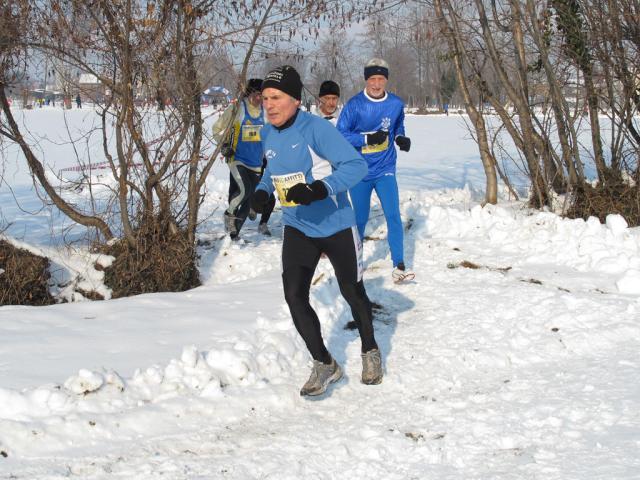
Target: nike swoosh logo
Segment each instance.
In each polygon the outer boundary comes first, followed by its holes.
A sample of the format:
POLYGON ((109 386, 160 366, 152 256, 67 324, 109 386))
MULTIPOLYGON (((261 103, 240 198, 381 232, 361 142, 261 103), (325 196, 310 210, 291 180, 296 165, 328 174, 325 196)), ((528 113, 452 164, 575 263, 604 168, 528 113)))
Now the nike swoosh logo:
POLYGON ((293 145, 292 144, 292 149, 294 149, 300 144, 298 143, 293 145))

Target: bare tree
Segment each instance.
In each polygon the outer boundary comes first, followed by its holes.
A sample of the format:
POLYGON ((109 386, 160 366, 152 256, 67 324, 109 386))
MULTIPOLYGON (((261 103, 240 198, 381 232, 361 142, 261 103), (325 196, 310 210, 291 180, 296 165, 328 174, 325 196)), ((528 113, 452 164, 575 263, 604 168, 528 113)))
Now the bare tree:
POLYGON ((326 80, 336 81, 341 87, 343 98, 347 98, 361 88, 360 63, 354 52, 354 40, 348 36, 346 30, 338 30, 320 41, 311 58, 312 63, 309 68, 310 81, 307 81, 307 86, 312 88, 313 94, 317 93, 321 83, 326 80))
POLYGON ((461 41, 462 37, 458 16, 453 13, 453 7, 448 0, 436 0, 434 3, 437 16, 441 25, 441 31, 447 40, 450 51, 449 55, 453 63, 460 88, 464 97, 465 107, 475 129, 477 141, 483 166, 485 171, 486 182, 485 201, 493 204, 497 203, 497 186, 496 161, 489 144, 487 128, 482 112, 476 108, 472 99, 468 80, 465 72, 464 63, 470 60, 465 54, 465 48, 461 41))
POLYGON ((249 0, 234 2, 233 6, 208 0, 112 0, 39 2, 35 0, 20 0, 2 9, 2 29, 0 51, 0 101, 5 120, 0 123, 0 135, 19 144, 33 174, 52 202, 75 222, 97 230, 102 240, 122 237, 130 249, 138 250, 146 243, 149 230, 184 239, 193 261, 197 226, 205 182, 218 155, 218 147, 205 154, 200 97, 211 73, 225 69, 235 76, 234 90, 242 93, 249 68, 257 68, 256 59, 266 59, 277 44, 288 55, 301 56, 304 39, 317 35, 321 22, 340 28, 372 8, 370 4, 356 0, 347 3, 334 0, 310 0, 292 4, 283 0, 260 2, 249 0), (23 136, 7 102, 8 76, 19 60, 26 61, 29 52, 40 52, 54 59, 62 67, 94 74, 109 94, 100 108, 103 154, 116 181, 112 198, 102 202, 103 209, 89 215, 79 206, 70 203, 56 191, 39 158, 23 136), (201 69, 212 58, 233 58, 232 63, 201 69), (153 96, 159 108, 140 108, 148 96, 153 96))
MULTIPOLYGON (((481 124, 473 99, 480 105, 488 101, 500 120, 489 146, 493 149, 500 146, 497 133, 502 129, 514 143, 531 182, 530 204, 537 207, 551 205, 556 193, 572 192, 573 208, 581 201, 589 204, 586 208, 572 209, 580 215, 601 214, 604 208, 620 209, 621 187, 627 174, 639 179, 638 165, 640 138, 637 120, 640 70, 638 22, 640 7, 638 0, 615 2, 604 0, 550 0, 543 2, 528 0, 475 0, 469 1, 439 0, 433 2, 448 43, 450 59, 465 97, 465 106, 474 126, 481 156, 486 155, 487 145, 484 141, 486 124, 481 124), (591 201, 583 196, 592 189, 584 170, 584 164, 592 160, 604 200, 591 201), (585 152, 578 141, 583 118, 588 120, 588 133, 591 138, 591 153, 585 152), (610 117, 611 128, 602 129, 599 116, 604 113, 610 117), (608 159, 603 150, 605 143, 610 147, 608 159)), ((639 195, 626 192, 628 207, 637 209, 639 195)), ((640 218, 639 212, 630 216, 640 218)))
POLYGON ((554 8, 559 29, 563 32, 565 41, 564 46, 568 55, 577 65, 583 75, 591 128, 591 136, 594 154, 594 158, 599 180, 604 183, 607 178, 607 170, 604 159, 599 118, 599 97, 594 80, 594 64, 589 43, 588 33, 584 26, 582 10, 578 0, 551 0, 552 8, 554 8))
POLYGON ((541 9, 533 0, 526 0, 526 11, 529 20, 525 23, 528 27, 538 53, 538 66, 543 69, 548 84, 548 100, 553 113, 562 155, 562 163, 567 170, 569 183, 574 186, 584 181, 584 174, 582 164, 579 157, 577 134, 570 107, 563 92, 566 81, 562 78, 563 74, 562 70, 558 71, 558 65, 553 65, 552 52, 552 36, 550 32, 551 26, 550 22, 551 14, 548 8, 541 9))
POLYGON ((593 39, 591 43, 595 60, 600 66, 599 70, 607 91, 601 95, 602 102, 606 107, 606 112, 612 123, 610 138, 608 142, 610 149, 610 164, 613 171, 629 171, 637 181, 640 180, 640 171, 638 167, 640 156, 640 132, 638 127, 637 116, 640 110, 640 29, 637 24, 640 13, 640 0, 623 0, 615 2, 600 0, 586 0, 581 3, 585 23, 593 39))

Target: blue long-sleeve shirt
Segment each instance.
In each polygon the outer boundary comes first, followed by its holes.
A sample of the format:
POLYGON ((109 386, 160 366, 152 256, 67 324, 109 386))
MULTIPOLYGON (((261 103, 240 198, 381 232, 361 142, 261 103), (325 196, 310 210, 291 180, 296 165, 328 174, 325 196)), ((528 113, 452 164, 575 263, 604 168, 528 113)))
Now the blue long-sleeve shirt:
POLYGON ((400 97, 388 92, 380 99, 375 99, 367 95, 365 90, 350 99, 344 107, 338 120, 337 127, 340 132, 363 156, 368 165, 368 173, 364 180, 371 180, 390 173, 395 175, 397 156, 394 141, 397 136, 405 136, 404 121, 404 103, 400 97), (387 141, 380 145, 370 146, 366 145, 366 134, 373 133, 379 130, 387 131, 389 135, 387 141))
POLYGON ((257 188, 272 194, 275 190, 282 206, 284 224, 294 227, 310 237, 327 237, 355 225, 355 216, 347 192, 352 187, 356 185, 367 173, 366 163, 358 153, 332 125, 324 119, 299 110, 293 124, 282 129, 269 125, 263 126, 262 135, 263 150, 267 159, 267 167, 257 188), (328 197, 305 206, 292 204, 285 200, 287 190, 297 183, 312 183, 316 180, 322 180, 328 191, 328 197))

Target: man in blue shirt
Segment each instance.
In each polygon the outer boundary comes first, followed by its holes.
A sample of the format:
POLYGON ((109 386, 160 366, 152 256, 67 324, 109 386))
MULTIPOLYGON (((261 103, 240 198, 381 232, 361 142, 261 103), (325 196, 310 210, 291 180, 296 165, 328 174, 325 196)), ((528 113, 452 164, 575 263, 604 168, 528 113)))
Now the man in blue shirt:
POLYGON ((399 206, 399 196, 396 178, 396 168, 397 154, 393 142, 403 151, 410 151, 411 140, 405 136, 404 121, 404 103, 399 97, 385 90, 389 74, 388 62, 375 58, 368 62, 364 69, 366 85, 364 90, 350 99, 344 107, 337 123, 337 128, 352 145, 362 154, 368 165, 368 174, 362 181, 350 189, 350 195, 354 207, 359 234, 363 240, 370 209, 371 193, 375 190, 383 209, 388 231, 388 240, 394 269, 392 273, 394 281, 399 282, 414 279, 414 274, 406 266, 404 260, 403 229, 399 206))
POLYGON ((329 384, 342 378, 342 370, 326 348, 322 336, 320 321, 309 301, 309 292, 313 276, 321 255, 325 254, 332 264, 341 293, 349 305, 358 327, 362 344, 362 382, 366 384, 379 384, 382 380, 381 356, 374 336, 370 306, 362 284, 362 246, 355 227, 355 218, 347 191, 365 176, 367 169, 363 159, 329 122, 319 117, 300 110, 302 83, 294 67, 286 65, 271 71, 265 78, 262 85, 263 104, 269 124, 264 127, 262 140, 267 164, 264 174, 253 195, 252 206, 258 213, 267 205, 270 194, 275 191, 282 207, 282 218, 285 225, 282 251, 283 283, 285 297, 295 326, 305 343, 313 359, 313 368, 309 378, 300 391, 301 395, 319 395, 325 392, 329 384))

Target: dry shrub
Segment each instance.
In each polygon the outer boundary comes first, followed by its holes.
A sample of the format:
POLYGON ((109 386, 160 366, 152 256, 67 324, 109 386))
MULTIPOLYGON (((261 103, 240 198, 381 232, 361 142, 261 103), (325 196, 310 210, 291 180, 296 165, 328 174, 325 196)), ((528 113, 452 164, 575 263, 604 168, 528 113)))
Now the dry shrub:
POLYGON ((31 253, 26 250, 18 248, 6 241, 0 239, 0 267, 3 271, 0 275, 0 305, 30 305, 35 306, 48 305, 56 303, 55 299, 49 294, 49 282, 50 276, 49 267, 50 263, 48 259, 31 253))
POLYGON ((608 214, 618 214, 624 217, 630 227, 640 226, 640 189, 639 185, 631 186, 621 181, 602 185, 593 186, 586 184, 581 186, 574 191, 574 200, 566 215, 570 218, 582 218, 586 220, 589 216, 598 217, 602 223, 608 214))
POLYGON ((124 239, 106 248, 105 253, 115 257, 115 261, 105 269, 105 283, 112 291, 112 298, 125 297, 144 293, 185 291, 200 285, 194 246, 188 242, 186 234, 181 231, 175 234, 170 233, 167 222, 154 218, 142 223, 136 231, 136 244, 134 249, 124 239))

